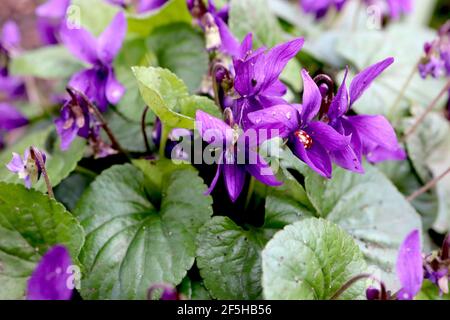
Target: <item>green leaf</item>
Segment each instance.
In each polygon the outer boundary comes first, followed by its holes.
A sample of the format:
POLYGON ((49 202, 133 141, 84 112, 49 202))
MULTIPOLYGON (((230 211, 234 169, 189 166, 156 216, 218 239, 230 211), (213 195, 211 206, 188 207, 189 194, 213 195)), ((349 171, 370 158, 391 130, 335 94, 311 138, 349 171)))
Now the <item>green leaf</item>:
POLYGON ((220 299, 231 299, 238 300, 261 299, 262 289, 260 281, 261 277, 261 261, 260 254, 267 240, 263 232, 253 229, 248 231, 244 230, 227 217, 215 217, 201 228, 197 240, 198 249, 197 252, 197 264, 206 287, 215 298, 220 299))
POLYGON ((179 288, 179 293, 182 294, 185 299, 192 300, 210 300, 212 299, 208 291, 204 286, 204 285, 202 281, 196 281, 192 280, 188 277, 186 277, 180 285, 179 288))
POLYGON ((193 95, 189 97, 184 98, 180 103, 180 111, 182 114, 195 119, 195 115, 197 110, 201 110, 213 116, 218 118, 222 118, 222 114, 219 108, 214 101, 206 97, 193 95))
POLYGON ((368 263, 379 278, 386 283, 387 287, 393 290, 400 289, 395 272, 395 266, 398 248, 408 233, 415 229, 423 230, 420 217, 411 205, 395 187, 379 170, 372 166, 365 165, 366 172, 362 175, 356 174, 337 167, 333 171, 333 178, 329 180, 323 178, 311 170, 307 170, 305 174, 305 186, 310 200, 320 216, 337 224, 352 235, 361 249, 368 263))
POLYGON ((145 37, 149 35, 157 28, 166 25, 179 22, 191 23, 192 19, 187 7, 185 0, 171 0, 160 8, 160 9, 152 11, 144 15, 130 15, 128 18, 128 31, 139 36, 145 37))
POLYGON ((84 66, 63 46, 50 46, 28 51, 26 51, 18 56, 13 58, 10 65, 10 71, 13 75, 22 76, 31 76, 46 79, 57 79, 68 78, 84 66))
MULTIPOLYGON (((197 263, 205 285, 214 297, 220 299, 262 299, 261 268, 261 252, 264 246, 274 233, 289 224, 314 215, 299 202, 294 191, 292 196, 286 191, 290 186, 286 186, 279 190, 271 189, 266 199, 265 222, 263 226, 259 228, 248 226, 245 229, 237 225, 227 217, 215 217, 202 228, 198 237, 197 263)), ((295 186, 291 183, 290 188, 295 186)))
POLYGON ((155 30, 147 40, 147 46, 155 55, 157 59, 157 64, 161 67, 166 68, 172 71, 186 83, 190 91, 194 92, 199 89, 203 79, 208 70, 208 56, 205 47, 204 39, 203 35, 198 32, 190 25, 186 23, 178 23, 164 26, 155 30))
MULTIPOLYGON (((446 171, 450 166, 450 124, 446 118, 441 114, 432 112, 427 116, 423 122, 411 136, 407 139, 407 147, 410 159, 413 166, 420 178, 423 184, 429 182, 432 178, 440 175, 446 171)), ((448 175, 439 181, 431 195, 436 192, 439 200, 438 205, 438 216, 434 224, 435 230, 446 234, 450 229, 450 176, 448 175)), ((414 117, 408 121, 412 123, 416 121, 418 116, 422 114, 423 110, 419 109, 413 109, 414 117)), ((428 192, 425 196, 431 196, 428 192)))
POLYGON ((193 264, 196 250, 195 240, 198 229, 212 216, 211 197, 203 195, 206 187, 193 169, 179 170, 165 177, 163 183, 163 197, 159 210, 149 201, 143 172, 129 164, 113 167, 103 172, 92 184, 79 203, 76 212, 87 233, 86 243, 79 258, 86 269, 86 276, 82 285, 82 294, 84 298, 93 299, 145 299, 149 286, 160 282, 179 285, 193 264))
MULTIPOLYGON (((23 180, 18 177, 18 175, 11 172, 5 166, 11 161, 13 152, 20 154, 22 157, 24 151, 31 146, 37 147, 39 149, 44 151, 47 157, 46 167, 52 186, 55 187, 75 169, 77 164, 83 156, 86 147, 86 143, 84 139, 78 138, 73 142, 69 150, 65 151, 61 151, 60 146, 60 141, 52 127, 35 132, 31 132, 16 144, 3 151, 0 155, 0 181, 23 184, 23 180)), ((44 192, 48 191, 43 178, 41 178, 36 184, 32 186, 35 189, 44 192)))
MULTIPOLYGON (((264 295, 266 299, 298 299, 302 300, 311 299, 329 299, 349 280, 353 277, 364 272, 366 267, 362 254, 352 237, 336 225, 326 220, 312 218, 301 221, 288 226, 283 230, 277 233, 267 245, 262 254, 263 278, 264 295)), ((342 294, 339 299, 353 299, 362 294, 363 288, 360 284, 356 284, 342 294)))
POLYGON ((70 252, 73 259, 76 260, 84 240, 84 234, 83 230, 77 221, 62 205, 39 192, 26 189, 22 186, 0 182, 0 299, 19 299, 24 298, 26 285, 28 279, 41 257, 52 246, 56 244, 64 244, 70 252))
POLYGON ((214 116, 221 117, 221 113, 213 101, 208 98, 194 95, 190 96, 187 88, 181 79, 167 69, 151 67, 133 67, 133 71, 137 80, 143 100, 150 108, 161 120, 165 124, 170 128, 181 128, 194 129, 195 119, 195 114, 198 109, 204 110, 214 116))
POLYGON ((253 40, 255 48, 264 46, 271 47, 277 44, 283 40, 281 27, 277 19, 270 10, 268 4, 268 0, 248 0, 244 1, 240 0, 232 0, 230 4, 230 14, 229 23, 232 33, 239 39, 243 39, 249 32, 253 33, 253 40))
POLYGON ((138 81, 139 88, 142 96, 145 102, 151 109, 161 120, 165 124, 172 128, 183 128, 194 129, 194 119, 181 114, 175 111, 179 106, 181 100, 188 97, 188 90, 184 83, 171 72, 166 69, 150 67, 133 67, 134 74, 138 81))
POLYGON ((436 285, 429 281, 424 281, 422 288, 418 295, 416 296, 415 300, 450 300, 450 294, 444 294, 440 295, 439 289, 436 285))
MULTIPOLYGON (((135 39, 124 42, 124 47, 127 49, 121 51, 115 61, 115 72, 118 80, 126 89, 125 94, 117 105, 117 110, 127 118, 140 123, 145 104, 142 99, 137 85, 136 84, 136 79, 132 71, 130 66, 146 66, 156 64, 155 58, 153 58, 152 53, 147 50, 144 39, 135 39)), ((147 119, 148 124, 154 121, 154 114, 148 114, 147 119)))
MULTIPOLYGON (((120 144, 128 151, 131 152, 142 153, 146 151, 146 148, 140 122, 134 122, 115 112, 110 112, 107 117, 108 125, 109 123, 110 128, 115 135, 120 144)), ((150 146, 152 148, 153 142, 151 137, 152 131, 152 126, 146 126, 146 132, 150 146)), ((107 139, 107 135, 103 132, 102 133, 105 139, 107 139)), ((150 116, 147 118, 151 118, 150 116)))
MULTIPOLYGON (((389 161, 380 164, 377 166, 393 183, 403 195, 408 196, 411 194, 423 186, 421 182, 409 161, 389 161)), ((433 189, 430 193, 426 193, 418 197, 413 201, 411 202, 415 209, 421 216, 424 230, 431 228, 436 219, 438 211, 438 197, 436 192, 433 189)))
POLYGON ((73 211, 77 203, 86 189, 93 180, 93 178, 91 175, 87 175, 75 172, 65 179, 56 187, 54 191, 56 199, 65 206, 68 210, 73 211))
POLYGON ((70 21, 79 21, 82 27, 90 31, 93 35, 98 36, 103 32, 110 23, 116 14, 120 11, 119 7, 108 3, 107 1, 99 0, 72 0, 70 10, 69 8, 67 17, 68 17, 70 21))

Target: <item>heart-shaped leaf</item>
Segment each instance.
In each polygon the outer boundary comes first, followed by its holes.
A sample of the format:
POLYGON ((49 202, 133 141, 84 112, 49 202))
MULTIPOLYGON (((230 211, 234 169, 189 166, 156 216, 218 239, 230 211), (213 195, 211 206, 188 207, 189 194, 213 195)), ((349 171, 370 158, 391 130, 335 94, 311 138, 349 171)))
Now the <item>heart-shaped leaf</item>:
POLYGON ((82 296, 91 299, 109 299, 113 298, 132 299, 145 299, 149 287, 154 284, 161 283, 179 284, 193 264, 196 250, 195 241, 198 229, 212 216, 211 198, 203 194, 206 187, 193 169, 178 170, 164 177, 161 204, 157 207, 149 201, 143 172, 129 164, 113 167, 103 172, 91 185, 77 207, 76 212, 87 233, 86 243, 79 258, 87 270, 82 287, 82 296))

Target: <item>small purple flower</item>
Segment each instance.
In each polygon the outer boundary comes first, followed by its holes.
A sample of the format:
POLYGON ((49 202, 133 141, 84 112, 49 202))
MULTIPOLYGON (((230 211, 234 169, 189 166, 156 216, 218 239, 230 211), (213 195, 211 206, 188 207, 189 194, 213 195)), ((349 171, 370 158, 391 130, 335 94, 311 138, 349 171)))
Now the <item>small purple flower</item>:
POLYGON ((71 78, 69 85, 74 88, 86 94, 92 101, 96 103, 101 111, 106 111, 108 103, 115 104, 119 102, 125 92, 125 88, 117 80, 113 68, 113 62, 115 57, 119 52, 125 37, 126 29, 126 21, 124 13, 120 12, 115 17, 106 30, 96 40, 86 29, 70 29, 66 26, 62 27, 61 32, 62 41, 75 56, 83 61, 92 65, 92 67, 88 69, 80 71, 71 78))
POLYGON ((422 59, 419 65, 419 70, 420 74, 424 80, 427 76, 431 76, 434 78, 446 77, 450 77, 450 21, 448 21, 439 29, 437 38, 431 42, 425 43, 424 48, 425 55, 422 59))
POLYGON ((61 139, 61 149, 64 151, 68 149, 75 138, 78 136, 82 137, 86 139, 89 137, 91 125, 91 120, 92 116, 89 110, 88 102, 81 96, 77 93, 70 90, 68 90, 71 96, 64 104, 61 110, 61 113, 59 118, 55 120, 55 124, 57 132, 61 139))
POLYGON ((15 51, 15 50, 19 49, 21 41, 21 36, 19 28, 17 24, 13 21, 7 21, 3 26, 3 28, 1 34, 1 38, 0 42, 2 47, 9 52, 15 51))
POLYGON ((355 115, 357 116, 346 115, 353 105, 363 94, 368 89, 371 84, 382 72, 394 62, 394 58, 388 58, 365 69, 355 76, 348 91, 346 85, 347 71, 337 94, 333 100, 327 113, 327 120, 330 125, 343 135, 351 136, 351 142, 349 146, 342 150, 335 151, 331 153, 334 162, 344 168, 356 172, 362 173, 362 156, 365 155, 368 161, 374 163, 390 160, 404 160, 406 156, 404 150, 400 147, 394 130, 387 119, 380 115, 355 115))
POLYGON ((206 6, 202 0, 187 0, 187 5, 192 15, 196 20, 197 24, 204 30, 206 39, 206 48, 210 51, 217 50, 222 53, 230 56, 234 56, 238 54, 240 45, 238 40, 234 36, 229 29, 227 25, 228 19, 229 6, 225 5, 221 10, 217 10, 213 0, 208 0, 208 5, 206 6))
POLYGON ((406 238, 400 247, 397 259, 396 271, 402 287, 396 296, 400 300, 412 300, 418 293, 422 287, 423 277, 423 262, 421 250, 420 234, 418 230, 413 230, 406 238))
POLYGON ((447 235, 439 252, 435 252, 430 254, 425 257, 424 269, 425 275, 424 277, 430 281, 434 284, 439 288, 440 294, 449 294, 449 289, 448 284, 449 278, 450 254, 449 256, 450 248, 450 236, 447 235))
POLYGON ((158 284, 150 287, 148 291, 148 300, 152 300, 154 297, 155 292, 162 291, 161 295, 159 299, 160 300, 182 300, 182 297, 178 292, 176 288, 170 285, 162 284, 158 284))
POLYGON ((72 265, 71 257, 67 249, 61 245, 56 245, 47 252, 41 259, 28 282, 27 292, 26 296, 28 300, 71 300, 73 289, 70 279, 72 275, 70 268, 72 265))
POLYGON ((329 10, 333 8, 339 11, 342 9, 346 2, 346 0, 300 0, 300 5, 304 12, 310 14, 314 14, 316 19, 318 20, 322 18, 327 14, 329 10))
POLYGON ((25 150, 23 158, 17 153, 13 153, 13 157, 11 161, 6 165, 7 169, 12 172, 18 174, 19 178, 24 180, 26 188, 31 189, 32 183, 36 183, 39 179, 43 170, 36 158, 32 157, 32 153, 30 149, 33 148, 34 152, 39 154, 39 155, 43 160, 45 165, 46 160, 46 156, 44 152, 32 147, 25 150))
POLYGON ((284 104, 265 109, 248 114, 249 119, 257 128, 266 130, 279 129, 279 137, 288 139, 288 145, 296 156, 318 173, 324 177, 331 178, 332 174, 332 165, 330 156, 330 152, 336 152, 345 148, 350 144, 350 137, 342 135, 326 123, 319 121, 314 121, 320 110, 322 98, 319 88, 304 69, 302 75, 304 84, 303 103, 301 106, 284 104))
POLYGON ((237 121, 245 130, 250 124, 247 118, 248 113, 256 111, 276 105, 286 103, 282 98, 287 91, 286 86, 278 79, 281 73, 289 61, 296 56, 303 46, 304 42, 304 38, 298 38, 293 40, 276 46, 266 52, 265 47, 252 52, 252 34, 248 34, 241 45, 239 56, 234 58, 234 65, 235 75, 234 88, 239 97, 235 102, 233 109, 234 114, 237 115, 237 121))
POLYGON ((50 0, 36 8, 37 23, 38 29, 41 39, 44 44, 51 45, 59 43, 60 37, 59 35, 61 27, 65 20, 67 10, 70 4, 70 0, 50 0))
MULTIPOLYGON (((247 172, 261 182, 270 186, 278 186, 283 184, 277 180, 269 165, 256 151, 258 145, 259 139, 250 137, 250 129, 243 132, 241 128, 233 121, 232 116, 230 116, 227 123, 208 114, 202 111, 198 110, 196 114, 196 118, 197 128, 203 140, 209 144, 209 147, 213 147, 219 156, 216 174, 206 194, 211 193, 217 183, 222 171, 227 191, 232 202, 235 202, 243 189, 247 172)), ((224 113, 231 115, 231 111, 228 108, 224 113)))

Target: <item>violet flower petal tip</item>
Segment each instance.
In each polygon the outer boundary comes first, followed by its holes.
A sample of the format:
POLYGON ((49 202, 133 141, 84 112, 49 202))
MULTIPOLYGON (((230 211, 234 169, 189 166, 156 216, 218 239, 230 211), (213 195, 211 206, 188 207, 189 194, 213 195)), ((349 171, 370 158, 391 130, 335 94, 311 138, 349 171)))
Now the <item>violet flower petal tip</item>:
POLYGON ((420 234, 419 230, 415 230, 408 234, 400 247, 396 267, 397 275, 400 281, 402 288, 397 297, 401 300, 410 300, 414 298, 420 290, 423 282, 423 265, 421 249, 420 234))

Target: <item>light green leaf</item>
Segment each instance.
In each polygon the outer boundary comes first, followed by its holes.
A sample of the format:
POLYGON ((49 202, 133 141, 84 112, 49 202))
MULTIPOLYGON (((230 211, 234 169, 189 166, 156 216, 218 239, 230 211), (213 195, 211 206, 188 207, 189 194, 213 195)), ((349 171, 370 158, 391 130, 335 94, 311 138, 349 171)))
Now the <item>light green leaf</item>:
POLYGON ((84 240, 84 234, 83 230, 77 221, 62 205, 39 192, 26 189, 22 186, 0 182, 0 299, 21 299, 25 297, 26 284, 28 279, 42 255, 46 253, 50 247, 56 244, 64 244, 70 252, 73 260, 76 260, 84 240))
MULTIPOLYGON (((411 162, 419 176, 424 184, 443 173, 450 167, 450 125, 447 119, 440 114, 432 112, 426 118, 414 133, 407 139, 407 148, 411 162)), ((438 208, 438 215, 437 219, 434 223, 435 230, 446 234, 450 229, 450 176, 448 175, 441 179, 438 183, 435 190, 439 199, 438 208)), ((409 120, 409 125, 417 120, 417 117, 422 114, 422 110, 412 109, 415 117, 409 120)))
MULTIPOLYGON (((329 299, 349 280, 353 277, 364 272, 366 267, 361 251, 350 235, 336 225, 326 220, 312 218, 301 221, 288 226, 283 230, 277 233, 267 245, 262 254, 263 280, 264 295, 266 299, 292 299, 308 300, 312 299, 321 300, 329 299)), ((364 289, 361 284, 356 284, 342 294, 339 299, 354 299, 361 295, 364 289)))
POLYGON ((165 124, 172 128, 183 128, 194 129, 194 119, 181 114, 175 111, 180 106, 180 101, 188 97, 188 90, 184 83, 171 72, 166 69, 150 67, 133 67, 133 71, 139 86, 141 94, 145 102, 151 109, 161 120, 165 124))
MULTIPOLYGON (((44 151, 47 157, 46 167, 52 186, 55 187, 75 169, 77 164, 82 158, 86 147, 86 143, 84 139, 78 138, 73 142, 69 150, 65 151, 61 151, 60 146, 60 141, 52 127, 35 132, 31 132, 16 144, 8 148, 0 153, 0 181, 23 184, 23 180, 20 179, 17 174, 10 172, 5 166, 11 161, 13 152, 20 154, 22 157, 24 151, 31 146, 37 147, 39 149, 44 151)), ((31 187, 42 192, 46 192, 47 188, 42 177, 36 184, 31 187)))
POLYGON ((28 51, 27 51, 12 59, 10 66, 10 71, 13 75, 22 76, 31 76, 46 79, 55 79, 68 78, 84 66, 74 57, 70 54, 64 46, 50 46, 28 51))
POLYGON ((321 217, 325 218, 337 224, 352 235, 355 239, 376 276, 386 283, 387 287, 393 290, 400 289, 395 272, 395 265, 398 249, 407 234, 415 229, 422 230, 422 226, 420 217, 412 206, 384 175, 373 166, 365 165, 366 172, 362 175, 356 174, 337 167, 333 171, 333 178, 329 180, 321 177, 311 170, 305 172, 305 186, 310 200, 321 217))
POLYGON ((101 0, 71 0, 71 6, 68 11, 68 17, 70 21, 79 21, 81 26, 91 32, 93 35, 98 36, 104 31, 113 19, 116 14, 120 11, 119 7, 108 3, 107 1, 101 0))
POLYGON ((229 23, 231 31, 238 39, 243 39, 249 32, 253 33, 253 39, 255 48, 264 46, 271 47, 277 44, 283 40, 281 27, 276 17, 272 13, 269 8, 267 0, 248 0, 244 1, 238 0, 232 0, 230 4, 230 14, 229 23))
POLYGON ((227 217, 215 217, 201 228, 197 241, 198 246, 197 255, 197 264, 206 287, 215 298, 222 299, 232 299, 237 300, 260 299, 262 291, 260 280, 261 276, 261 262, 260 253, 268 239, 262 230, 252 229, 247 231, 238 226, 231 220, 227 217))
POLYGON ((147 40, 147 46, 155 55, 159 66, 170 70, 183 80, 189 88, 190 92, 194 92, 199 89, 202 81, 208 70, 208 56, 205 47, 204 39, 203 35, 196 31, 191 25, 184 23, 177 23, 164 26, 155 30, 147 40))
POLYGON ((163 183, 163 196, 161 205, 157 207, 148 200, 144 173, 131 165, 122 165, 113 167, 103 172, 91 185, 77 207, 76 212, 87 233, 86 243, 79 258, 86 269, 86 276, 82 285, 82 294, 85 299, 109 299, 113 298, 130 299, 145 299, 149 286, 158 283, 167 283, 178 286, 194 263, 196 247, 195 240, 198 230, 212 215, 211 198, 203 194, 206 187, 195 171, 191 169, 177 171, 165 177, 163 183))
POLYGON ((159 9, 152 11, 147 14, 141 15, 130 15, 128 18, 128 31, 133 34, 144 37, 149 35, 157 28, 166 25, 179 22, 191 23, 192 19, 187 7, 185 0, 170 0, 159 9))

